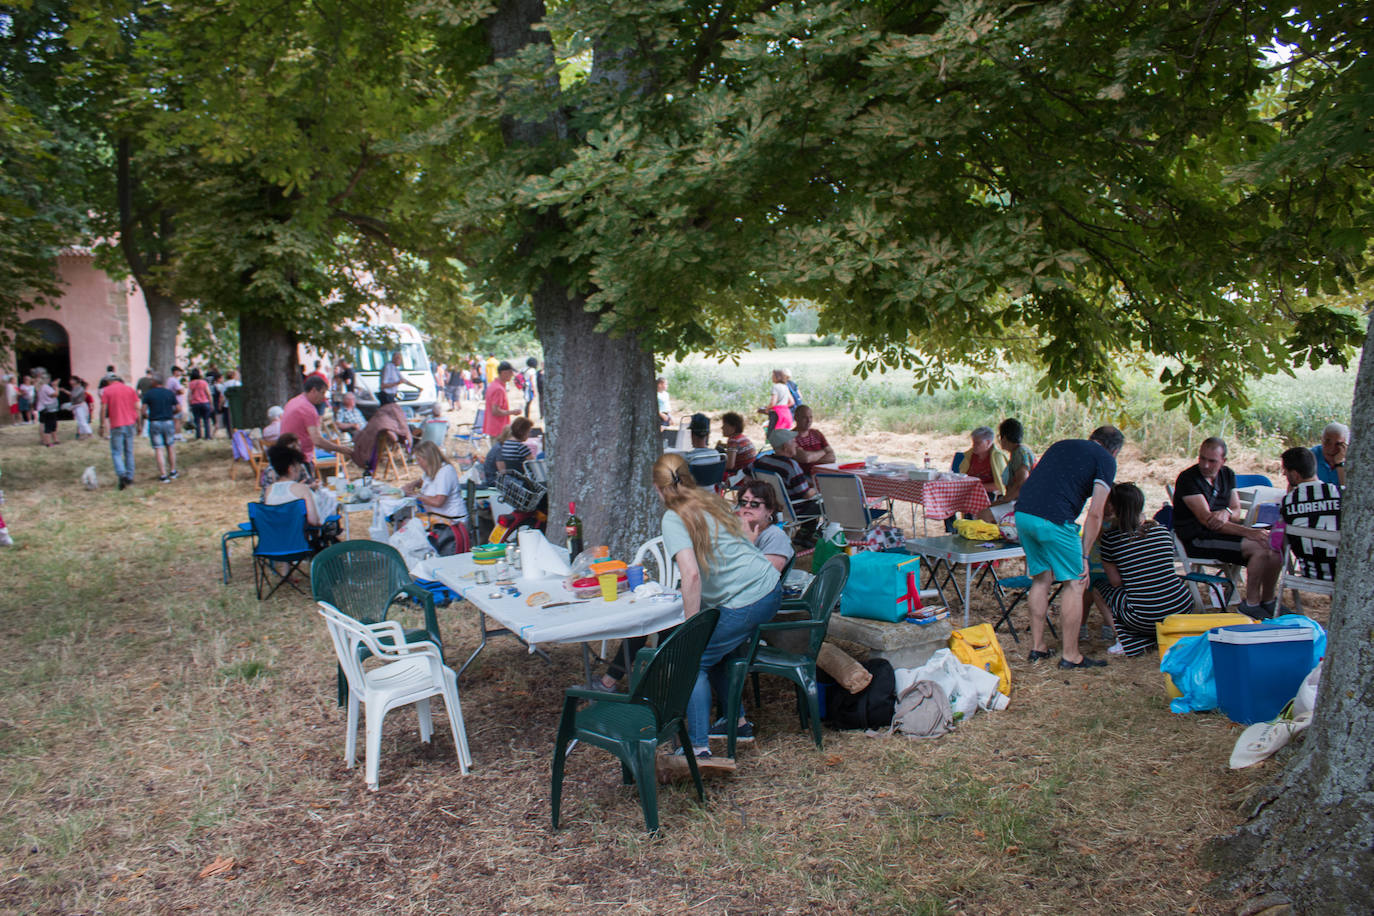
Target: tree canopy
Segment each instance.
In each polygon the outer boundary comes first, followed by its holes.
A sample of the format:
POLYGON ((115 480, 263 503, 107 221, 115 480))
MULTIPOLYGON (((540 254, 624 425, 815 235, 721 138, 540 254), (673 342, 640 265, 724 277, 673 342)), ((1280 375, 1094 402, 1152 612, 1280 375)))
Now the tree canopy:
POLYGON ((1351 143, 1337 166, 1314 172, 1308 160, 1323 124, 1360 111, 1363 15, 1347 4, 865 3, 682 3, 559 3, 546 18, 558 52, 592 54, 598 66, 575 68, 533 45, 493 66, 465 109, 475 121, 497 115, 537 124, 567 113, 565 134, 523 151, 491 147, 472 156, 453 218, 465 227, 502 226, 473 245, 499 288, 531 290, 553 273, 582 295, 607 333, 636 333, 657 352, 737 347, 792 294, 822 303, 821 327, 850 338, 866 372, 887 366, 921 367, 930 383, 944 382, 953 363, 989 365, 1010 355, 1042 367, 1046 386, 1084 394, 1115 389, 1120 355, 1144 351, 1177 360, 1162 376, 1175 405, 1202 395, 1228 403, 1244 402, 1243 379, 1305 362, 1346 362, 1363 335, 1360 321, 1310 298, 1363 276, 1370 219, 1369 146, 1351 143), (511 244, 512 225, 529 229, 520 246, 511 244))

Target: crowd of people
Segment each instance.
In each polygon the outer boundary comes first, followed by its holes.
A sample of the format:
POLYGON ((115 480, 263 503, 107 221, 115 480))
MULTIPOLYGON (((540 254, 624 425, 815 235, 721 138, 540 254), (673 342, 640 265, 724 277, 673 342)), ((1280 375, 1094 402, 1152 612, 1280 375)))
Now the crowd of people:
MULTIPOLYGON (((1243 511, 1235 475, 1226 465, 1227 444, 1215 436, 1201 442, 1196 463, 1177 476, 1168 507, 1150 516, 1141 487, 1117 478, 1117 459, 1126 439, 1119 429, 1104 424, 1085 438, 1054 441, 1037 460, 1019 420, 1007 417, 998 426, 973 429, 968 449, 955 458, 954 470, 982 482, 990 505, 978 517, 1016 532, 1027 559, 1032 663, 1056 657, 1064 670, 1102 667, 1107 661, 1084 654, 1079 644, 1086 612, 1095 606, 1114 645, 1108 652, 1135 657, 1156 647, 1155 623, 1170 615, 1194 610, 1196 599, 1178 570, 1179 548, 1192 561, 1214 562, 1234 576, 1242 593, 1238 611, 1261 620, 1280 613, 1277 590, 1287 548, 1304 577, 1331 580, 1337 557, 1329 545, 1299 537, 1285 545, 1280 531, 1286 524, 1338 531, 1349 431, 1342 423, 1328 425, 1318 446, 1285 450, 1279 458, 1286 491, 1278 508, 1278 532, 1243 511), (1046 638, 1052 591, 1058 586, 1061 617, 1060 647, 1052 653, 1046 638)), ((720 607, 721 618, 703 656, 688 712, 689 750, 704 765, 713 765, 708 739, 724 735, 726 722, 709 716, 713 694, 723 710, 725 662, 778 607, 778 578, 798 551, 811 546, 824 508, 813 477, 818 465, 836 461, 836 455, 785 369, 772 372, 765 438, 770 449, 761 453, 747 435, 742 415, 731 410, 720 417, 721 438, 711 446, 711 418, 697 412, 684 420, 691 448, 670 450, 653 465, 653 484, 664 506, 661 534, 680 573, 686 615, 708 606, 720 607), (789 539, 777 524, 779 491, 756 475, 774 473, 800 524, 789 539), (720 487, 701 486, 703 468, 723 462, 726 472, 720 487), (719 495, 733 490, 733 506, 719 495)), ((678 429, 664 378, 656 384, 658 417, 665 431, 678 429)), ((602 689, 613 690, 626 671, 616 660, 599 681, 602 689)), ((741 717, 738 734, 747 741, 753 726, 741 717)))
MULTIPOLYGON (((1100 668, 1106 660, 1085 655, 1079 644, 1084 615, 1095 607, 1116 640, 1111 651, 1134 657, 1154 647, 1157 621, 1192 608, 1195 599, 1178 573, 1178 552, 1238 573, 1241 612, 1260 619, 1279 614, 1277 586, 1284 568, 1283 541, 1244 513, 1225 441, 1213 436, 1200 443, 1196 462, 1177 476, 1168 511, 1149 515, 1140 486, 1117 478, 1117 460, 1126 439, 1116 427, 1101 425, 1086 438, 1055 441, 1037 458, 1018 419, 1006 418, 996 428, 976 427, 953 468, 981 482, 990 502, 981 519, 1016 529, 1030 579, 1031 662, 1058 657, 1059 668, 1100 668), (1051 652, 1046 633, 1051 594, 1057 585, 1061 612, 1060 650, 1051 652)), ((714 445, 711 418, 696 412, 685 420, 691 447, 667 452, 653 464, 652 483, 664 506, 661 534, 677 568, 687 617, 704 607, 720 607, 722 615, 704 655, 689 709, 690 753, 709 761, 709 738, 724 733, 724 721, 711 719, 712 692, 722 698, 725 660, 779 607, 782 576, 798 553, 813 545, 825 509, 813 475, 837 456, 787 370, 773 371, 762 452, 751 440, 740 412, 724 412, 714 445), (784 494, 799 522, 789 537, 776 523, 784 494), (698 483, 705 467, 721 468, 716 485, 698 483), (776 475, 780 489, 764 481, 764 473, 776 475)), ((385 437, 413 453, 421 475, 404 487, 422 511, 457 522, 467 517, 459 473, 438 445, 417 439, 396 397, 401 374, 382 372, 379 406, 369 419, 357 408, 352 367, 341 358, 327 374, 320 363, 303 375, 302 392, 269 412, 262 434, 270 467, 261 482, 264 503, 304 499, 312 528, 324 528, 331 506, 320 506, 321 480, 315 468, 322 448, 370 472, 385 437)), ((175 367, 165 378, 151 369, 131 388, 110 369, 99 384, 99 435, 108 436, 120 488, 134 482, 134 443, 141 427, 155 453, 160 481, 178 478, 176 446, 189 415, 197 438, 211 438, 219 426, 224 390, 237 382, 233 373, 175 367)), ((480 397, 489 449, 482 466, 487 483, 541 454, 541 433, 529 416, 542 394, 542 376, 533 357, 520 372, 508 361, 470 358, 456 369, 436 368, 436 382, 453 404, 480 397), (510 387, 516 378, 524 400, 513 405, 510 387)), ((1279 508, 1279 523, 1338 531, 1350 430, 1333 422, 1314 448, 1289 448, 1279 457, 1286 491, 1279 508)), ((91 393, 79 377, 61 384, 38 372, 6 389, 18 422, 43 421, 42 444, 52 447, 59 407, 71 406, 81 436, 90 435, 91 393)), ((1289 545, 1304 576, 1331 580, 1337 559, 1332 548, 1298 539, 1289 545)), ((664 379, 657 379, 657 408, 664 428, 677 429, 664 379)), ((610 690, 627 672, 613 663, 600 683, 610 690)), ((752 726, 741 718, 739 735, 747 740, 752 726)))

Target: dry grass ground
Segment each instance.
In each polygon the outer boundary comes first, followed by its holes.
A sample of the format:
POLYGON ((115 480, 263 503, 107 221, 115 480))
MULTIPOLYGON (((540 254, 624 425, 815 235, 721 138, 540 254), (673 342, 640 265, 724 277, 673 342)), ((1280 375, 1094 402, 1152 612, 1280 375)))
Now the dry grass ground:
MULTIPOLYGON (((581 677, 576 648, 556 648, 548 665, 510 641, 496 641, 460 683, 476 768, 460 777, 446 725, 424 748, 409 710, 388 717, 378 793, 367 792, 361 772, 343 767, 344 718, 334 702, 334 663, 325 630, 308 599, 287 591, 262 604, 253 597, 244 541, 230 547, 237 560, 232 585, 219 584, 219 534, 239 520, 255 488, 229 479, 227 442, 189 444, 182 480, 159 486, 146 443, 138 443, 139 484, 127 491, 81 489, 77 476, 90 463, 111 481, 108 451, 103 441, 39 448, 29 427, 0 429, 6 516, 19 546, 0 553, 0 697, 0 911, 28 913, 335 912, 468 913, 610 912, 779 913, 1222 913, 1236 904, 1213 896, 1196 856, 1202 842, 1237 823, 1237 806, 1279 763, 1233 773, 1225 765, 1238 728, 1219 716, 1176 716, 1167 711, 1155 658, 1114 662, 1102 672, 1068 672, 1024 662, 1026 644, 1002 637, 1014 671, 1013 703, 1006 712, 979 715, 942 740, 922 743, 828 731, 821 753, 800 730, 789 695, 766 682, 763 708, 752 711, 760 738, 742 750, 737 775, 709 782, 705 807, 679 786, 661 791, 663 836, 646 838, 636 797, 608 756, 584 747, 570 757, 563 831, 549 830, 548 769, 562 689, 581 677), (201 878, 206 865, 233 865, 201 878)), ((450 663, 459 664, 478 641, 472 608, 456 604, 439 612, 450 663)), ((845 452, 900 457, 888 441, 841 443, 845 452)))

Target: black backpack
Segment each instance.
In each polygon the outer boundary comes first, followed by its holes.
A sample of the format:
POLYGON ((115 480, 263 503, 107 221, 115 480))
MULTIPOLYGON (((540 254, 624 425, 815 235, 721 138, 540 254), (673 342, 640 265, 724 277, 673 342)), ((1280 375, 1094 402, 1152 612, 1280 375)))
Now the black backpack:
POLYGON ((472 548, 471 538, 466 525, 462 523, 452 524, 436 523, 427 536, 429 541, 439 556, 451 556, 456 554, 469 552, 472 548))
POLYGON ((872 675, 872 680, 868 687, 856 694, 849 693, 841 687, 830 691, 827 711, 830 722, 836 729, 853 729, 886 728, 892 723, 896 701, 895 676, 891 663, 884 659, 871 659, 861 663, 872 675))

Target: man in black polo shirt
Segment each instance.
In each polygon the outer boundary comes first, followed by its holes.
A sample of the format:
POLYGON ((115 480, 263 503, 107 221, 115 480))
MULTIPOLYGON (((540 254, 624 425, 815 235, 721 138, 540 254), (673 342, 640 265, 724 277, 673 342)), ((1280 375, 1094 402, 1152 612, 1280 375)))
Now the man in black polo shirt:
POLYGON ((1246 568, 1245 596, 1238 610, 1253 617, 1272 617, 1277 609, 1276 584, 1283 565, 1281 555, 1269 547, 1269 530, 1245 526, 1235 485, 1235 475, 1226 465, 1227 444, 1219 437, 1211 437, 1201 442, 1197 463, 1180 474, 1176 480, 1173 505, 1174 530, 1190 558, 1209 558, 1246 568))

